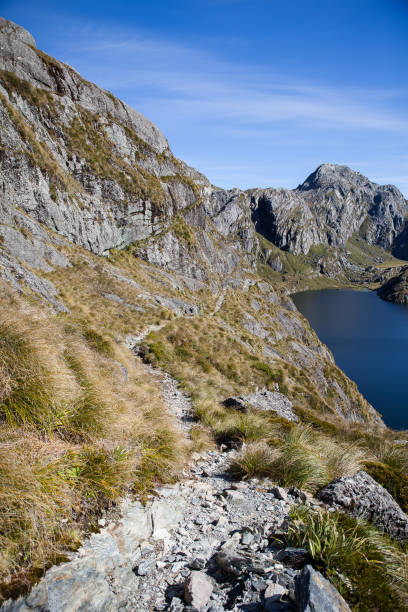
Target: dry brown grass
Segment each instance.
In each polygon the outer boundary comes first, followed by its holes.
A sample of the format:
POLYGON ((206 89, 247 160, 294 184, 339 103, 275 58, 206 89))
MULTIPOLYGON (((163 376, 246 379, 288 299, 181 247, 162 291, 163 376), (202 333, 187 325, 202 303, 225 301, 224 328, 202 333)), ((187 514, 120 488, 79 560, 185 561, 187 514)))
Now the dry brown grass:
POLYGON ((13 594, 36 578, 47 566, 59 560, 66 550, 77 545, 80 536, 110 502, 131 490, 140 495, 148 494, 157 483, 175 479, 188 454, 188 448, 172 417, 164 407, 159 386, 128 349, 69 315, 51 316, 40 309, 30 306, 10 293, 10 303, 3 301, 0 313, 0 372, 1 382, 0 415, 0 534, 1 551, 0 568, 1 597, 13 594))
POLYGON ((235 475, 247 478, 254 476, 267 476, 281 485, 286 486, 294 485, 300 488, 315 491, 334 479, 343 476, 352 475, 364 467, 365 462, 371 457, 370 453, 358 444, 342 443, 320 434, 309 426, 298 424, 285 431, 276 429, 275 438, 250 444, 244 448, 232 466, 232 470, 235 475))

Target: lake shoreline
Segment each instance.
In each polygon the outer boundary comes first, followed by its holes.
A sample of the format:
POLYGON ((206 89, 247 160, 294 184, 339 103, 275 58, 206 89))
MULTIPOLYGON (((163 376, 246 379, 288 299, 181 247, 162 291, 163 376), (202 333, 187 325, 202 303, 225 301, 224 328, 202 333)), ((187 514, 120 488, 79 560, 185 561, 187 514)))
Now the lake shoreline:
POLYGON ((408 340, 408 306, 382 301, 375 290, 360 286, 352 288, 338 288, 312 289, 293 293, 291 297, 297 308, 307 319, 319 338, 332 352, 337 364, 358 386, 360 391, 381 415, 387 426, 397 430, 408 429, 408 411, 405 399, 405 380, 408 363, 405 350, 408 340))

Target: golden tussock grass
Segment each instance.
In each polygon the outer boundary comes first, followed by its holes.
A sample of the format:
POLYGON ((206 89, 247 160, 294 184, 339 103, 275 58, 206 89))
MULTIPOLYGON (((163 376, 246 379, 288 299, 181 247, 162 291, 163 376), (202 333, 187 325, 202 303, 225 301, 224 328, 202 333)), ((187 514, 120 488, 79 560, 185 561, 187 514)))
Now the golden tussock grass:
POLYGON ((102 509, 128 491, 144 496, 158 483, 175 479, 188 454, 188 446, 162 402, 161 390, 142 364, 124 346, 113 343, 111 338, 68 315, 51 316, 40 309, 29 306, 13 295, 0 312, 0 516, 0 574, 1 596, 6 597, 29 585, 46 567, 62 558, 65 552, 79 543, 81 534, 94 524, 102 509))
POLYGON ((285 543, 291 546, 307 548, 313 559, 313 565, 331 581, 350 604, 353 610, 361 612, 383 610, 406 611, 408 603, 408 557, 402 546, 381 533, 372 525, 361 519, 354 519, 344 514, 327 512, 323 510, 315 511, 306 506, 295 506, 290 513, 291 522, 285 543))
POLYGON ((365 462, 371 458, 369 451, 355 443, 341 443, 317 432, 309 426, 301 424, 296 424, 285 430, 275 428, 275 438, 246 445, 233 464, 232 471, 235 475, 246 478, 256 475, 267 476, 274 481, 283 486, 294 486, 314 492, 337 477, 352 475, 364 467, 365 462))

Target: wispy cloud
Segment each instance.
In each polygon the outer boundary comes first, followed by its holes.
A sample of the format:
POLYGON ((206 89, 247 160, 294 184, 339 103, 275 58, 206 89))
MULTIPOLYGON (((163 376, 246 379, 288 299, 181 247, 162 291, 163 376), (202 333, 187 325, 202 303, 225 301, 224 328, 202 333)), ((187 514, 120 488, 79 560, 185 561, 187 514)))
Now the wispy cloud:
POLYGON ((268 72, 251 65, 237 65, 213 56, 210 52, 151 37, 141 32, 127 34, 84 28, 75 41, 75 50, 71 50, 74 56, 79 52, 89 58, 109 58, 109 62, 103 62, 103 78, 105 86, 113 90, 134 90, 143 104, 149 104, 150 108, 166 107, 171 115, 186 118, 221 121, 232 129, 266 127, 282 122, 300 122, 316 128, 336 128, 347 129, 408 131, 408 117, 395 112, 388 103, 397 97, 401 92, 381 89, 376 90, 353 87, 331 87, 303 81, 295 78, 288 79, 272 71, 268 72))
MULTIPOLYGON (((72 28, 63 58, 90 79, 110 90, 155 121, 163 129, 173 145, 175 141, 183 144, 176 152, 208 174, 213 181, 226 186, 263 184, 295 185, 313 169, 313 165, 326 161, 340 162, 354 155, 367 162, 351 165, 356 169, 376 167, 375 175, 383 177, 390 155, 401 158, 389 175, 401 177, 404 172, 402 156, 406 152, 402 141, 408 138, 408 115, 404 101, 408 93, 403 90, 350 86, 346 83, 333 84, 312 82, 294 74, 284 75, 270 66, 238 63, 215 54, 210 41, 199 40, 194 46, 158 37, 149 32, 97 27, 93 25, 72 28), (285 148, 284 167, 277 172, 285 148), (380 151, 374 160, 373 146, 380 151), (263 164, 265 157, 270 164, 263 164)), ((407 180, 399 180, 399 185, 405 189, 407 180)))

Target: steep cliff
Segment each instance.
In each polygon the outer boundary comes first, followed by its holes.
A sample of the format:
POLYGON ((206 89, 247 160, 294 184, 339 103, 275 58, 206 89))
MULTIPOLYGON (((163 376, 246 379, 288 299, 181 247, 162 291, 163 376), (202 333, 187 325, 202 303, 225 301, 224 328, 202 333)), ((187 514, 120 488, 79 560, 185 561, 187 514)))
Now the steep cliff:
POLYGON ((403 304, 408 304, 408 267, 404 267, 399 273, 386 281, 377 291, 378 295, 383 299, 387 301, 403 304))

